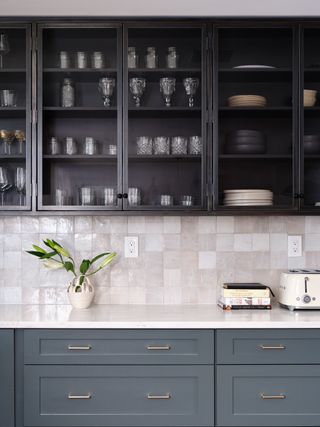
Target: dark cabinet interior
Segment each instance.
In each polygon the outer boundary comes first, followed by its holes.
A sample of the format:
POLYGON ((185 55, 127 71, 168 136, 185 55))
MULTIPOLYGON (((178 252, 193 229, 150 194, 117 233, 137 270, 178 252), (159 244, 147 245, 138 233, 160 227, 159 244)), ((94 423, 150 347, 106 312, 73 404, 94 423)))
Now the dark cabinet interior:
POLYGON ((290 213, 317 213, 320 206, 320 126, 319 121, 320 61, 318 51, 320 27, 313 23, 240 21, 140 21, 112 22, 63 20, 59 22, 41 20, 29 23, 2 23, 0 29, 0 211, 79 211, 141 211, 221 214, 290 213))

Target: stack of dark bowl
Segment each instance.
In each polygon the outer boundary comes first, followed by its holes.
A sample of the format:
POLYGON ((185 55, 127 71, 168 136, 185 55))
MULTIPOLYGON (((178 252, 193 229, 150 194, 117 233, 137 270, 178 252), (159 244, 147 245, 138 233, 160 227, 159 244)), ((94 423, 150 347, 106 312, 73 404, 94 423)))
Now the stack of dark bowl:
POLYGON ((230 154, 262 154, 266 153, 266 140, 265 135, 261 132, 254 130, 237 130, 231 132, 227 134, 225 147, 224 148, 225 153, 230 154))
POLYGON ((320 152, 320 135, 304 135, 304 150, 305 154, 319 154, 320 152))

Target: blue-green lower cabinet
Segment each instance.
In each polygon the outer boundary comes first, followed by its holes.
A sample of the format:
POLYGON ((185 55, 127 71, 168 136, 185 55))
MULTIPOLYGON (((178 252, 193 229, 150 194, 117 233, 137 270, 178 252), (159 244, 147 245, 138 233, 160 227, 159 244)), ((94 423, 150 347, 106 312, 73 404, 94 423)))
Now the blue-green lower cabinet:
POLYGON ((0 330, 0 423, 1 427, 14 427, 14 330, 0 330))
POLYGON ((239 365, 217 366, 216 411, 217 426, 320 426, 320 365, 314 365, 261 365, 257 366, 239 365))
POLYGON ((101 426, 157 426, 162 427, 171 426, 214 426, 214 367, 190 365, 180 366, 97 366, 90 365, 78 366, 62 365, 58 366, 50 365, 25 366, 24 385, 25 383, 24 418, 25 426, 53 427, 78 426, 92 427, 101 426))

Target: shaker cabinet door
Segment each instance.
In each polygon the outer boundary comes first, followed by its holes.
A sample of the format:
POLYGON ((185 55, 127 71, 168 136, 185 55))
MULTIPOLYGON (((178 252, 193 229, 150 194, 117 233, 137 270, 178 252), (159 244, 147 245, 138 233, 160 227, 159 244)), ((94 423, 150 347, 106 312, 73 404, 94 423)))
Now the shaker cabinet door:
POLYGON ((14 427, 14 334, 13 330, 1 330, 0 333, 0 400, 0 425, 4 427, 14 427))

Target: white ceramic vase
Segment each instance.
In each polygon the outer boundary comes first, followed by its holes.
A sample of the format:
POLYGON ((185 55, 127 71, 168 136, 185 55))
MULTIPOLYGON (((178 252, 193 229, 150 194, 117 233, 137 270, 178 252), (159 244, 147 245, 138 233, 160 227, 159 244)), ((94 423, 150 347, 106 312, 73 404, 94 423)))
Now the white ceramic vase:
POLYGON ((94 297, 94 292, 95 294, 94 288, 88 277, 85 277, 84 281, 83 281, 82 285, 79 284, 80 280, 80 276, 73 279, 70 283, 67 290, 69 301, 73 308, 78 309, 84 309, 88 308, 91 304, 94 297))

